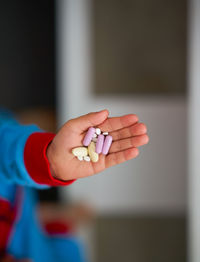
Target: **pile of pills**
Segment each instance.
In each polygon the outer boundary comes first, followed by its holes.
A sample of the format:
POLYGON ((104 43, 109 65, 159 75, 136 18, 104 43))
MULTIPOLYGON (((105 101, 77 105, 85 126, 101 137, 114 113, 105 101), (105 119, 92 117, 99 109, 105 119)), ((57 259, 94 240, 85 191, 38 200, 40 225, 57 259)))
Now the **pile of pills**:
POLYGON ((112 136, 110 136, 108 132, 103 132, 98 128, 90 127, 87 132, 84 138, 83 142, 83 146, 81 147, 74 148, 72 151, 73 155, 77 157, 78 160, 82 161, 84 160, 90 162, 88 161, 97 162, 99 159, 99 154, 102 153, 103 155, 107 155, 111 146, 112 142, 112 136))

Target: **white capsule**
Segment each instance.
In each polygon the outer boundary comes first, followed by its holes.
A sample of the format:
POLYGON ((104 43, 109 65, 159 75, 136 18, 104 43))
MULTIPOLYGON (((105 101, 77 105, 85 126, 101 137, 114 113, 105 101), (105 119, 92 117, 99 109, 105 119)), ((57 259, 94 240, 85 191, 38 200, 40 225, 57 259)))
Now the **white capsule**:
POLYGON ((88 155, 88 149, 85 147, 77 147, 73 149, 72 152, 74 156, 82 156, 83 157, 88 155))
POLYGON ((96 137, 91 140, 96 143, 97 141, 97 137, 96 137))
POLYGON ((103 135, 108 135, 108 132, 103 132, 103 135))
POLYGON ((77 156, 77 158, 79 161, 83 161, 83 156, 77 156))
POLYGON ((88 156, 84 156, 83 159, 88 162, 90 162, 90 157, 88 156))
POLYGON ((97 134, 95 133, 94 132, 93 138, 97 138, 97 134))
POLYGON ((96 128, 95 131, 98 136, 99 134, 100 136, 101 132, 100 128, 96 128))

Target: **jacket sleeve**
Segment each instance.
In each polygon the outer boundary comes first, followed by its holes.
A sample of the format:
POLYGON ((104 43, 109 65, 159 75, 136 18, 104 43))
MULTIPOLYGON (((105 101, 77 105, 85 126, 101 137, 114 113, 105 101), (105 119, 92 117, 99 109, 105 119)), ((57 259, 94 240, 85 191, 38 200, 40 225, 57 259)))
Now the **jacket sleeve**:
POLYGON ((50 172, 49 164, 48 160, 46 156, 46 150, 49 144, 53 140, 54 134, 50 133, 46 133, 40 130, 37 126, 33 125, 21 125, 14 121, 6 121, 0 124, 0 182, 11 183, 38 188, 45 188, 51 186, 62 186, 71 184, 74 180, 63 181, 53 178, 50 172))

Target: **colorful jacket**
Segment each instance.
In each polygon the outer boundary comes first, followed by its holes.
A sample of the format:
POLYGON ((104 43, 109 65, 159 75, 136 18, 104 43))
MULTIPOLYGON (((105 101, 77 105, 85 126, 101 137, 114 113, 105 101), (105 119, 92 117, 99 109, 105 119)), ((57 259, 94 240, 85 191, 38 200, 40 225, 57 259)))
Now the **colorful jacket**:
POLYGON ((52 177, 49 168, 49 164, 46 155, 46 149, 53 138, 54 134, 42 132, 36 125, 29 125, 25 126, 20 124, 14 120, 11 114, 1 110, 0 113, 0 254, 7 253, 18 259, 29 258, 35 262, 65 262, 75 262, 84 261, 82 248, 77 238, 72 235, 57 234, 53 236, 49 236, 44 230, 38 221, 36 213, 37 197, 35 189, 44 189, 50 186, 68 185, 74 181, 63 182, 52 177))

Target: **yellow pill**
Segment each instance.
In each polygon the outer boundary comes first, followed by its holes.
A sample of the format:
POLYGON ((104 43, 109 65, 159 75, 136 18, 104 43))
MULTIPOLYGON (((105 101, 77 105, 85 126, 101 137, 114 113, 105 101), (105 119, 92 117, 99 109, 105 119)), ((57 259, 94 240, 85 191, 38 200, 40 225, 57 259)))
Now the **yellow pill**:
POLYGON ((97 162, 99 159, 99 154, 95 152, 95 147, 96 147, 94 142, 91 142, 89 146, 88 147, 88 152, 92 162, 97 162))

